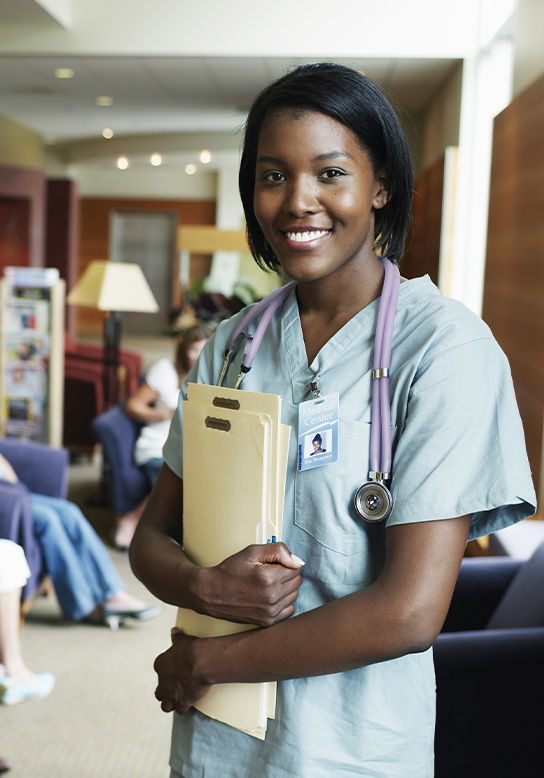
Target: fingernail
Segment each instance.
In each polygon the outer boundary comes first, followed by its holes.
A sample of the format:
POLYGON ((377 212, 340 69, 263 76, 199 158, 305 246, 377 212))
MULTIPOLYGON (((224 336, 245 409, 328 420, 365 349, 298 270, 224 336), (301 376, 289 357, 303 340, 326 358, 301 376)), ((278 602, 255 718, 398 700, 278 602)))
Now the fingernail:
POLYGON ((291 553, 291 558, 298 564, 302 566, 305 565, 305 562, 299 557, 294 554, 291 553))

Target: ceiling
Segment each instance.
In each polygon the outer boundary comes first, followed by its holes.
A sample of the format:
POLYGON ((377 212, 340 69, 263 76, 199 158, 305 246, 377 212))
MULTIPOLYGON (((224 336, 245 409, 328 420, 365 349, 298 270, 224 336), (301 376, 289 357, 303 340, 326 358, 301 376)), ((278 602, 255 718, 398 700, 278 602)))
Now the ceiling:
MULTIPOLYGON (((181 153, 187 138, 206 133, 213 133, 218 145, 234 148, 233 138, 243 122, 251 100, 261 88, 293 66, 309 60, 282 57, 144 56, 37 56, 0 54, 0 115, 39 134, 47 144, 53 145, 72 163, 82 159, 104 159, 118 155, 122 140, 131 141, 131 153, 147 154, 160 149, 159 139, 169 136, 170 149, 163 162, 174 156, 177 144, 181 153), (73 79, 56 78, 54 72, 58 68, 71 68, 74 72, 73 79), (101 96, 113 97, 112 105, 100 106, 94 101, 101 96), (114 131, 114 141, 106 141, 101 135, 105 127, 114 131)), ((374 77, 404 110, 412 114, 421 112, 459 60, 453 59, 398 59, 386 58, 335 60, 356 68, 374 77)), ((3 24, 23 25, 43 23, 48 14, 35 0, 0 0, 0 18, 3 24)))
MULTIPOLYGON (((170 57, 40 57, 0 56, 0 115, 37 133, 48 143, 64 145, 100 139, 104 128, 112 129, 115 137, 142 135, 154 138, 163 134, 194 133, 231 133, 241 126, 251 100, 265 84, 305 60, 278 58, 170 57), (54 71, 59 67, 72 69, 75 77, 68 79, 55 78, 54 71), (100 107, 95 101, 100 96, 113 97, 113 105, 100 107)), ((403 109, 411 113, 422 111, 431 97, 451 71, 457 59, 388 59, 352 59, 344 62, 371 75, 381 84, 403 109)))

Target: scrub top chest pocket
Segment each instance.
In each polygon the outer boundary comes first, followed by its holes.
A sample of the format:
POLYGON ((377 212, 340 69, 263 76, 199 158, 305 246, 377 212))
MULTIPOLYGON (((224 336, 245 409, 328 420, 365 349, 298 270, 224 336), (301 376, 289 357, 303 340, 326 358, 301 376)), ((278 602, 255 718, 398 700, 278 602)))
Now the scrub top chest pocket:
POLYGON ((368 524, 359 517, 354 506, 354 496, 368 470, 370 431, 370 423, 358 421, 348 421, 340 419, 338 425, 338 460, 326 466, 312 468, 296 473, 295 486, 295 524, 306 532, 322 546, 344 556, 349 556, 366 551, 368 544, 368 524))

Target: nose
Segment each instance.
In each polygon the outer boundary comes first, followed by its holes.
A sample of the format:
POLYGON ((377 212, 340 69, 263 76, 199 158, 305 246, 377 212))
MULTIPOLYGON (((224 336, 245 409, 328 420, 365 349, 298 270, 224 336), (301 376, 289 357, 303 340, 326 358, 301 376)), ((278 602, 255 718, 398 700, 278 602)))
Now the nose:
POLYGON ((317 193, 315 183, 310 177, 304 176, 299 176, 291 180, 288 187, 287 194, 284 206, 285 210, 294 216, 301 217, 309 213, 314 213, 318 208, 317 193))

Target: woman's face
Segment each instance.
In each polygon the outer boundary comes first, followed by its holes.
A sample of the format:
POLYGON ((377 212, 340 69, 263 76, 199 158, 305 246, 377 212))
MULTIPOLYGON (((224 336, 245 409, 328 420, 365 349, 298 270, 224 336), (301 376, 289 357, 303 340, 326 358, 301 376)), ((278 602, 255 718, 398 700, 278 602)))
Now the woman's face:
POLYGON ((332 117, 316 112, 283 111, 268 118, 263 125, 258 144, 254 201, 255 215, 264 234, 288 277, 298 281, 313 281, 332 276, 350 278, 352 272, 374 255, 374 209, 383 207, 388 199, 382 177, 375 175, 369 157, 352 131, 332 117))
POLYGON ((198 358, 207 340, 203 339, 202 340, 196 341, 190 344, 187 350, 187 362, 189 369, 194 365, 198 358))

